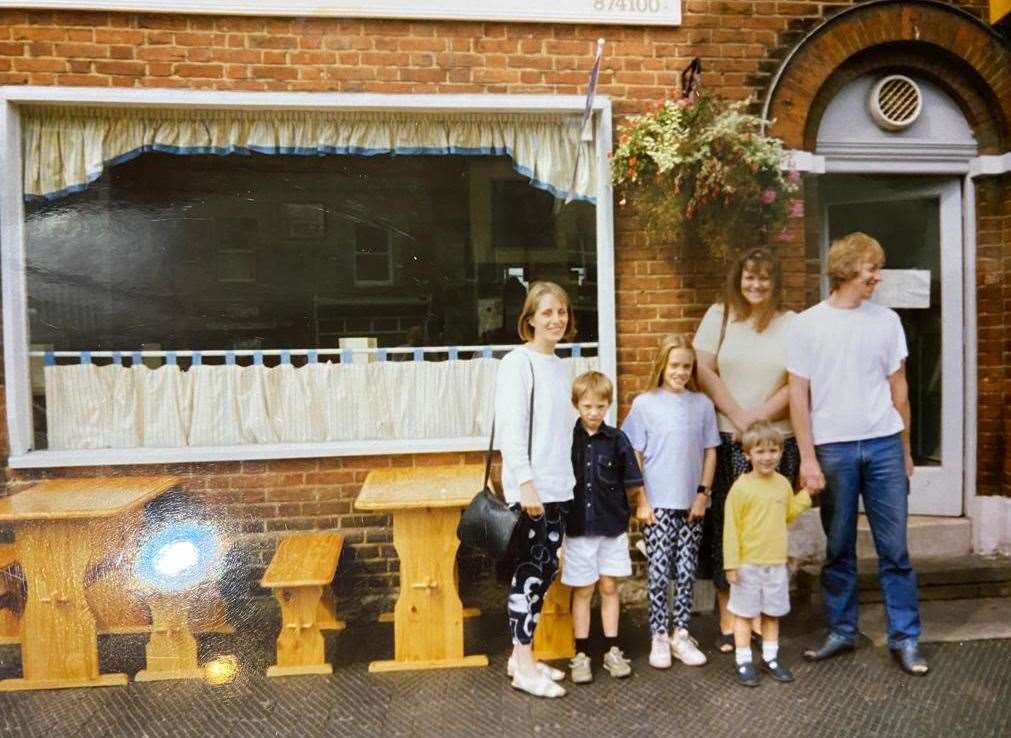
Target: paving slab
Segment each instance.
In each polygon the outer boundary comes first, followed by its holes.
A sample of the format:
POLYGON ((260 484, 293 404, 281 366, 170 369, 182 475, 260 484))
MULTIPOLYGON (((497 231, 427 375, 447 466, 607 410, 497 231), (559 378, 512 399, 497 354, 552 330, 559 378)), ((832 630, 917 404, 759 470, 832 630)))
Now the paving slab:
MULTIPOLYGON (((925 643, 974 641, 978 640, 1011 639, 1011 598, 993 598, 924 601, 920 603, 922 630, 921 641, 925 643)), ((862 605, 860 620, 862 633, 878 646, 886 644, 886 616, 883 604, 862 605)))

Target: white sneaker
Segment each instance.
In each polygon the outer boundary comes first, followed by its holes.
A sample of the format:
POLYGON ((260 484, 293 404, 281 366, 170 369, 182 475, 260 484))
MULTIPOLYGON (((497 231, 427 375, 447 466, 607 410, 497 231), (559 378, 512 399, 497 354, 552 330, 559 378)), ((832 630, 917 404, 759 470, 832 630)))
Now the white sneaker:
POLYGON ((532 677, 527 678, 521 672, 517 672, 512 679, 511 686, 534 696, 548 698, 559 698, 565 696, 566 690, 546 676, 542 671, 537 670, 532 677))
POLYGON ((671 645, 667 634, 658 634, 653 636, 651 649, 649 659, 649 663, 653 668, 662 669, 668 669, 672 666, 671 653, 671 645))
MULTIPOLYGON (((542 662, 536 662, 539 671, 553 681, 562 681, 565 676, 565 672, 542 662)), ((511 678, 515 675, 515 661, 513 657, 510 657, 507 662, 507 676, 511 678)))
POLYGON ((697 642, 691 637, 686 629, 678 629, 670 641, 670 649, 674 657, 686 665, 691 666, 700 666, 707 663, 707 657, 699 650, 697 642))

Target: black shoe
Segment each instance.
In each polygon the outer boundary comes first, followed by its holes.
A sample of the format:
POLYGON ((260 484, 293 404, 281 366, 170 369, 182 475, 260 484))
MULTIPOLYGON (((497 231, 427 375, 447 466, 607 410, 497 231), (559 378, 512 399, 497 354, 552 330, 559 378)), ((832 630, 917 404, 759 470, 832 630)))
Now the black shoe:
POLYGON ((926 659, 919 651, 918 644, 914 641, 906 641, 902 644, 895 648, 891 649, 892 656, 896 659, 903 671, 911 675, 918 676, 924 676, 929 672, 929 667, 926 659))
POLYGON ((782 683, 789 683, 794 681, 794 677, 791 671, 777 659, 770 661, 766 661, 763 659, 761 663, 762 670, 770 674, 775 681, 782 683))
POLYGON ((732 653, 735 649, 734 634, 725 634, 721 633, 717 639, 715 644, 719 653, 732 653))
POLYGON ((850 652, 854 650, 855 646, 854 642, 836 634, 830 634, 824 642, 818 649, 809 649, 804 652, 804 658, 809 661, 821 661, 841 654, 850 652))
POLYGON ((736 665, 736 673, 739 683, 744 686, 755 687, 759 685, 760 681, 759 674, 753 663, 750 662, 736 665))

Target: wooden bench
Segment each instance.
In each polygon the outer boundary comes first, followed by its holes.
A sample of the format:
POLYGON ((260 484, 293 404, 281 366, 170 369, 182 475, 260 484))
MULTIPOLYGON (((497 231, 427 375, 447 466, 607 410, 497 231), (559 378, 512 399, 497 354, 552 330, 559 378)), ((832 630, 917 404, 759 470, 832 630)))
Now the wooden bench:
POLYGON ((271 589, 280 606, 282 618, 281 631, 277 640, 277 663, 268 668, 267 677, 312 674, 332 674, 332 666, 325 660, 325 644, 321 630, 342 630, 346 624, 336 618, 335 604, 330 584, 335 575, 343 543, 343 537, 333 532, 313 532, 290 535, 282 539, 261 581, 261 586, 271 589))
POLYGON ((20 644, 20 617, 24 607, 24 588, 20 572, 16 571, 17 559, 17 549, 14 543, 0 544, 0 644, 20 644))

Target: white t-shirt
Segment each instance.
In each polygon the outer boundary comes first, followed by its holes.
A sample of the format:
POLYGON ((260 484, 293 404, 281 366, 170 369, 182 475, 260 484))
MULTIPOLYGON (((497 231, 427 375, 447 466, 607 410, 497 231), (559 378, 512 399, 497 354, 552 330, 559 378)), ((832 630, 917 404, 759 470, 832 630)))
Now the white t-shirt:
POLYGON ((496 377, 495 404, 495 426, 496 440, 503 459, 502 484, 505 498, 510 504, 520 502, 520 484, 532 480, 542 503, 572 500, 575 481, 571 459, 572 429, 576 414, 571 402, 571 382, 568 370, 558 356, 541 353, 522 345, 505 355, 499 365, 496 377), (534 379, 534 411, 531 453, 528 459, 528 437, 531 383, 534 379))
POLYGON ((637 395, 622 426, 634 449, 644 455, 643 477, 647 498, 652 507, 681 510, 688 510, 695 500, 700 483, 705 449, 719 446, 720 442, 713 403, 705 394, 687 391, 677 393, 661 388, 637 395))
POLYGON ((788 349, 787 371, 810 381, 812 434, 815 445, 890 436, 903 430, 903 420, 892 403, 889 377, 900 368, 908 353, 903 327, 898 316, 893 310, 868 301, 853 309, 834 308, 824 301, 799 314, 793 322, 788 349))
MULTIPOLYGON (((708 309, 699 326, 693 341, 695 349, 716 355, 719 375, 734 399, 743 409, 750 409, 760 406, 788 382, 786 367, 787 345, 791 325, 797 313, 786 311, 773 318, 763 332, 757 332, 752 321, 728 320, 723 345, 718 346, 723 314, 723 303, 716 303, 708 309)), ((792 437, 793 429, 788 417, 772 423, 786 437, 792 437)), ((729 418, 722 413, 718 413, 719 431, 732 433, 736 430, 729 418)))

